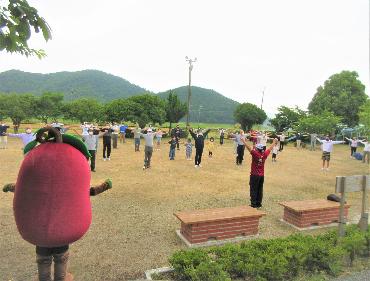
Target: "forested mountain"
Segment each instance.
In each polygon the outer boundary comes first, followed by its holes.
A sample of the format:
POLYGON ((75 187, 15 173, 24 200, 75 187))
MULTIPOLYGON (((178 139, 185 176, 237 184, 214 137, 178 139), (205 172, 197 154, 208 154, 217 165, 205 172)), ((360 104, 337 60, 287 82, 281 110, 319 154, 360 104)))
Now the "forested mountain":
MULTIPOLYGON (((66 101, 86 97, 92 97, 99 101, 104 102, 119 98, 124 98, 145 93, 154 93, 131 83, 124 79, 101 71, 93 70, 86 70, 74 72, 62 72, 47 74, 29 73, 16 70, 11 70, 0 73, 0 93, 31 93, 37 95, 47 92, 56 92, 63 93, 66 101)), ((239 103, 228 98, 213 90, 192 86, 192 92, 190 112, 190 120, 193 122, 198 122, 198 117, 200 122, 213 123, 234 123, 233 114, 235 108, 239 103)), ((182 101, 187 102, 188 87, 184 86, 172 90, 182 101)), ((167 98, 169 91, 158 93, 161 98, 167 98)))
POLYGON ((120 98, 125 98, 130 96, 142 94, 149 91, 131 83, 124 79, 101 71, 93 70, 87 70, 72 72, 60 72, 48 74, 31 73, 14 70, 4 72, 0 73, 0 92, 31 93, 36 95, 40 95, 45 92, 59 92, 64 94, 66 100, 76 99, 83 97, 93 97, 102 102, 120 98))
MULTIPOLYGON (((190 122, 198 122, 199 117, 200 122, 211 123, 235 123, 233 116, 233 112, 239 103, 224 96, 214 90, 208 89, 192 86, 191 96, 190 111, 190 122)), ((180 100, 187 103, 188 90, 188 86, 184 86, 171 90, 173 93, 177 94, 180 100)), ((169 91, 158 93, 159 97, 167 98, 170 90, 169 91)))

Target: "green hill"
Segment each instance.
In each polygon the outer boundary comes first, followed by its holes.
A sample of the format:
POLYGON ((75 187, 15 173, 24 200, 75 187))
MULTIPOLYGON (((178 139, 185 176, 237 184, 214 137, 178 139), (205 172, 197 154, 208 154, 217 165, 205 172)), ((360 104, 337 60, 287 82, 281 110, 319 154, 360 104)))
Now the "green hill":
MULTIPOLYGON (((36 95, 40 95, 45 92, 56 92, 63 93, 66 101, 84 97, 92 97, 102 102, 106 102, 118 98, 124 98, 145 93, 154 93, 131 83, 124 79, 101 71, 93 70, 86 70, 74 72, 62 72, 46 74, 32 73, 24 72, 17 70, 11 70, 0 73, 0 92, 5 93, 31 93, 36 95)), ((198 117, 200 122, 205 123, 234 123, 233 116, 234 109, 239 103, 228 98, 215 91, 193 86, 190 111, 190 118, 191 122, 198 122, 198 117), (200 111, 199 115, 199 106, 202 106, 200 111)), ((184 86, 172 90, 177 94, 182 101, 187 101, 188 87, 184 86)), ((169 91, 157 94, 162 98, 167 98, 169 91)))
POLYGON ((82 97, 93 97, 100 101, 107 101, 119 98, 124 98, 135 95, 138 95, 148 91, 121 78, 101 71, 93 70, 86 70, 74 72, 62 72, 47 74, 31 73, 14 70, 4 72, 0 73, 0 92, 8 93, 12 92, 19 93, 31 93, 37 95, 47 92, 60 92, 64 94, 66 100, 76 99, 82 97))
MULTIPOLYGON (((198 122, 198 117, 200 122, 209 123, 235 123, 233 117, 233 113, 235 109, 239 103, 224 96, 214 90, 208 89, 192 86, 192 93, 190 105, 190 122, 198 122)), ((188 90, 188 86, 184 86, 171 90, 177 94, 180 100, 187 103, 188 90)), ((158 93, 159 96, 163 98, 167 98, 169 91, 165 91, 167 92, 158 93)))

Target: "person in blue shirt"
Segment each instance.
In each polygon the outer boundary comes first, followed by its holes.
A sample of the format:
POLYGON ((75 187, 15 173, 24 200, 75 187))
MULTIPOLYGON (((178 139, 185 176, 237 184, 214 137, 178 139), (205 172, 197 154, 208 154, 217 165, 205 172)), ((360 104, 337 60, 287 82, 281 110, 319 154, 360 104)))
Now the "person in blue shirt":
POLYGON ((121 124, 119 128, 120 132, 120 143, 125 143, 125 140, 126 130, 128 127, 127 125, 121 124))

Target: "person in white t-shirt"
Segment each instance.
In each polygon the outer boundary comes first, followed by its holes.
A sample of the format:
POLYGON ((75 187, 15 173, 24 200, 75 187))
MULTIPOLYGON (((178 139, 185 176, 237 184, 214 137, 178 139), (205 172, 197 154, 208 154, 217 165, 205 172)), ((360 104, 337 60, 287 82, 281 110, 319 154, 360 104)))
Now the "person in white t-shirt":
POLYGON ((322 145, 321 144, 321 148, 323 152, 322 157, 323 162, 322 163, 322 170, 325 170, 325 163, 327 163, 326 168, 327 172, 329 169, 330 155, 333 149, 333 145, 335 144, 346 143, 343 141, 332 141, 328 135, 327 135, 324 141, 318 138, 317 139, 322 145))
POLYGON ((362 162, 365 163, 365 159, 367 158, 367 164, 369 164, 370 162, 370 143, 366 137, 365 139, 361 141, 362 140, 358 141, 365 146, 363 151, 363 155, 362 162))

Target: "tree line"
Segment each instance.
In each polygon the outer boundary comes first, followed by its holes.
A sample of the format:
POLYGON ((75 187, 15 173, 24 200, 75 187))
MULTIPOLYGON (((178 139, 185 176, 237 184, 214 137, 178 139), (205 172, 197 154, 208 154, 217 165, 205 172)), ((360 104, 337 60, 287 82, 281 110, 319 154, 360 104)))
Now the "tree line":
POLYGON ((370 101, 369 97, 365 92, 365 87, 358 78, 357 72, 353 71, 343 71, 329 77, 329 79, 325 81, 323 86, 319 86, 314 96, 308 106, 308 112, 297 107, 291 108, 283 105, 278 108, 278 112, 275 117, 271 120, 271 124, 275 127, 276 131, 280 132, 292 129, 299 132, 327 134, 334 134, 344 128, 353 128, 361 126, 365 134, 370 134, 370 101))
POLYGON ((62 118, 71 120, 82 123, 85 122, 94 122, 98 123, 130 121, 137 123, 142 127, 149 123, 156 124, 163 124, 164 122, 175 123, 179 121, 186 113, 187 108, 186 104, 181 102, 175 93, 170 92, 168 98, 164 100, 154 95, 146 94, 113 100, 107 103, 101 103, 92 98, 82 98, 67 102, 64 101, 64 95, 60 93, 54 93, 48 92, 38 96, 31 94, 0 94, 0 120, 10 118, 15 126, 19 126, 21 122, 28 119, 35 118, 45 123, 45 124, 62 118))

